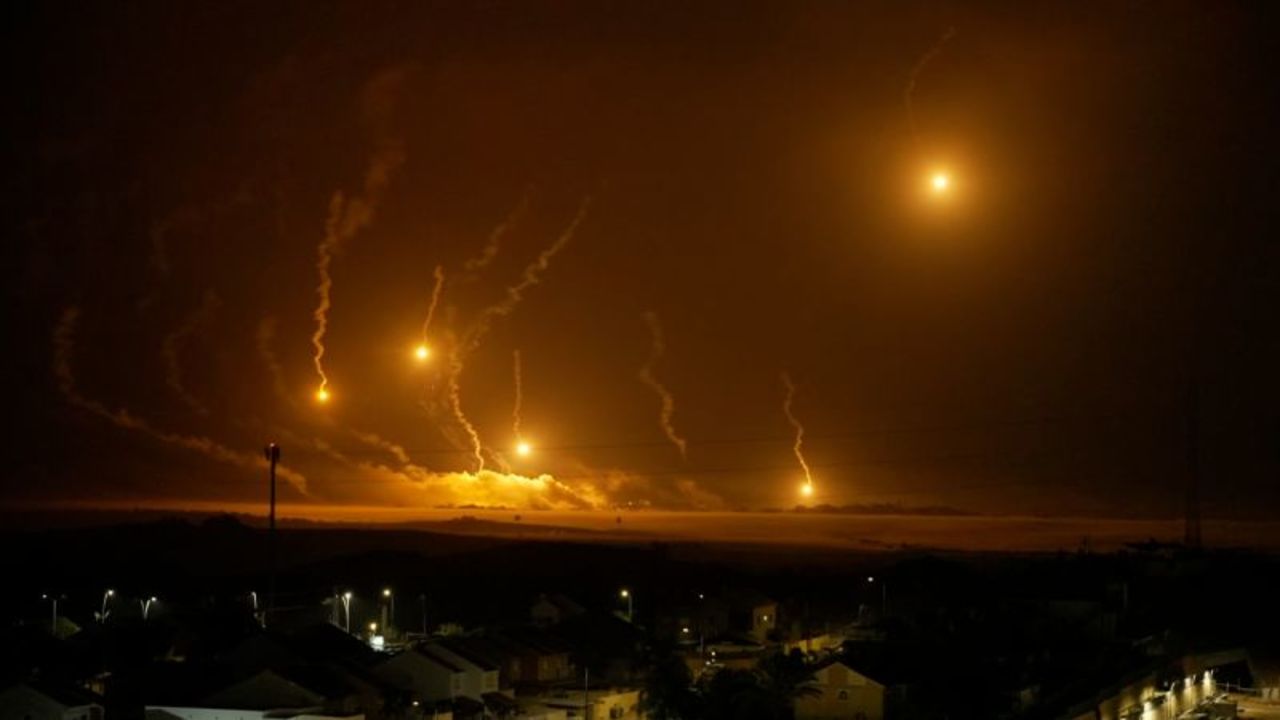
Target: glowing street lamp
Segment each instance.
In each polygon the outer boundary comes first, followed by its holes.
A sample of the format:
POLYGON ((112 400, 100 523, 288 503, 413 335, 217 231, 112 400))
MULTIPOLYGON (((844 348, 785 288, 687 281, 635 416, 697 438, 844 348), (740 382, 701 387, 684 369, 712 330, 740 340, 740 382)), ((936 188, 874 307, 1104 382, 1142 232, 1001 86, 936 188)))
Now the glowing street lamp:
POLYGON ((115 592, 113 589, 107 589, 104 593, 101 605, 100 615, 99 613, 100 622, 105 623, 107 612, 107 605, 110 598, 114 596, 115 592))
POLYGON ((394 594, 392 588, 386 586, 382 591, 381 595, 385 602, 382 606, 381 611, 381 620, 384 633, 389 633, 393 623, 395 614, 394 609, 394 594))
POLYGON ((619 591, 619 596, 627 601, 627 618, 628 622, 633 622, 633 597, 631 593, 628 589, 624 588, 619 591))
MULTIPOLYGON (((880 579, 880 584, 882 599, 882 603, 881 614, 882 618, 887 614, 887 583, 880 579)), ((866 579, 867 584, 875 584, 877 579, 873 576, 868 576, 866 579)))
POLYGON ((50 600, 52 605, 52 610, 50 631, 53 636, 57 637, 58 602, 61 596, 54 594, 42 594, 41 599, 50 600))

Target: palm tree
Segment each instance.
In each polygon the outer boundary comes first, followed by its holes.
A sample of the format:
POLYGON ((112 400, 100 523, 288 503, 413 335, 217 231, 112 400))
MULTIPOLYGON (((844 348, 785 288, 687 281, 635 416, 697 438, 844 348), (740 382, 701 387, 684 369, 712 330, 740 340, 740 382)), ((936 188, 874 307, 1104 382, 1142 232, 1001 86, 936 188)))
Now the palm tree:
POLYGON ((643 704, 647 717, 657 720, 695 720, 702 717, 702 710, 699 696, 694 692, 692 675, 685 661, 676 654, 668 654, 655 660, 646 680, 643 704))
POLYGON ((780 720, 791 720, 794 716, 794 704, 797 699, 820 696, 821 692, 814 684, 815 680, 812 670, 799 650, 794 650, 788 654, 778 653, 762 658, 757 667, 761 690, 771 710, 771 716, 780 720))

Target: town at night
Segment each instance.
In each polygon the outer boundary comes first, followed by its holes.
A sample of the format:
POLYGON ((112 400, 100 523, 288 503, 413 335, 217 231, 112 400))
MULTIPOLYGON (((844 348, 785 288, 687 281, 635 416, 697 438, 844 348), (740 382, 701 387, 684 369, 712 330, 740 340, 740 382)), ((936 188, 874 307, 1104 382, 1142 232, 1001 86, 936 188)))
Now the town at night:
POLYGON ((1280 720, 1280 203, 1278 8, 1263 2, 658 2, 20 1, 5 10, 9 96, 3 278, 7 415, 0 518, 0 720, 1280 720))

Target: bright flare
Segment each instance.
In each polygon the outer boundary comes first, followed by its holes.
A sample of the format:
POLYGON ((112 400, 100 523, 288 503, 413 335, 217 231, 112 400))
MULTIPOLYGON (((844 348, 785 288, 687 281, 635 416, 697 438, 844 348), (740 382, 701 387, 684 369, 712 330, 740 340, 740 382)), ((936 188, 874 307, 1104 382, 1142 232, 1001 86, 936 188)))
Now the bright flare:
POLYGON ((517 454, 521 456, 527 456, 531 454, 532 448, 528 442, 521 441, 517 444, 516 449, 517 454))
POLYGON ((810 483, 807 482, 801 486, 800 491, 801 494, 806 497, 811 497, 814 492, 814 486, 810 483))
POLYGON ((949 188, 950 182, 949 176, 945 173, 938 172, 934 174, 931 179, 930 183, 933 191, 938 194, 946 192, 949 188))
POLYGON ((317 391, 315 395, 317 402, 321 403, 325 403, 329 400, 330 396, 329 391, 324 387, 320 387, 317 391))
POLYGON ((415 348, 414 355, 420 361, 426 361, 430 356, 431 352, 429 347, 425 344, 420 344, 415 348))

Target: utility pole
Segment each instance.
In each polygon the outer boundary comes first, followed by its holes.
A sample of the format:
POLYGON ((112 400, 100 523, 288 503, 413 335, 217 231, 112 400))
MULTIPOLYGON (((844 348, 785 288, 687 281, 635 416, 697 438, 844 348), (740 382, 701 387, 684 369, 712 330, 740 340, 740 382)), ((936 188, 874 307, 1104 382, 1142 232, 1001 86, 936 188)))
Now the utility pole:
POLYGON ((267 607, 263 614, 262 624, 265 628, 267 615, 274 609, 275 599, 277 564, 276 498, 276 470, 280 455, 280 447, 275 443, 269 443, 264 449, 264 454, 269 464, 269 537, 270 575, 267 607))

